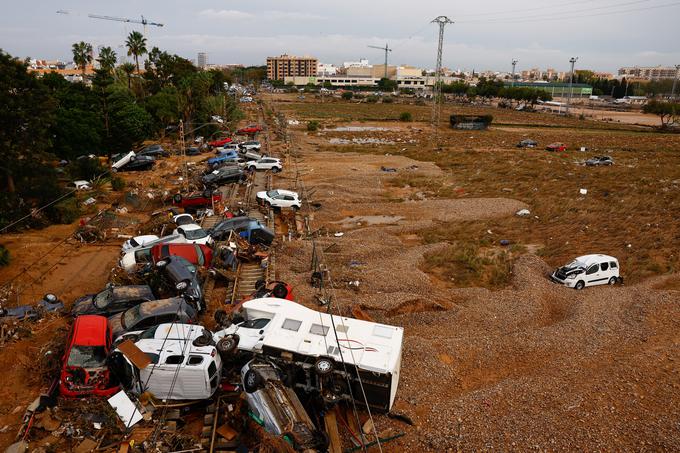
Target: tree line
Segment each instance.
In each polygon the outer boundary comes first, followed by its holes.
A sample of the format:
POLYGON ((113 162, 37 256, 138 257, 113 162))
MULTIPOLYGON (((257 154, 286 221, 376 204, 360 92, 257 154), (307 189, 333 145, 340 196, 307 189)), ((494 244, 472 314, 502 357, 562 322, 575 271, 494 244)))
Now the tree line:
MULTIPOLYGON (((211 122, 212 115, 221 115, 227 124, 237 121, 242 115, 233 99, 227 95, 224 83, 234 78, 220 70, 201 71, 188 60, 153 47, 148 51, 146 38, 135 30, 126 39, 127 54, 133 57, 134 63, 116 64, 118 55, 111 47, 102 47, 96 60, 99 67, 90 75, 85 74, 87 67, 93 63, 92 44, 81 41, 72 45, 73 61, 80 69, 86 83, 71 83, 55 71, 41 76, 28 70, 28 63, 0 50, 0 105, 0 142, 3 146, 3 158, 0 164, 0 228, 12 221, 30 213, 35 207, 45 205, 66 192, 60 180, 91 178, 96 169, 84 163, 94 159, 76 159, 80 156, 93 154, 99 156, 129 151, 145 140, 162 137, 182 119, 188 128, 201 124, 207 124, 200 134, 207 136, 217 131, 219 126, 211 122), (141 59, 146 55, 142 70, 141 59)), ((33 226, 65 220, 60 217, 60 203, 45 208, 40 217, 27 222, 33 226)))

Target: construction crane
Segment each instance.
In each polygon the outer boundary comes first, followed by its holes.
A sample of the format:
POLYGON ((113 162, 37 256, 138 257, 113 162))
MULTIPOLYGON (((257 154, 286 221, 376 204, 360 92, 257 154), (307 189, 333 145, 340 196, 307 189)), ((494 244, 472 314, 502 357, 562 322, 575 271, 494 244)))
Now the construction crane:
MULTIPOLYGON (((87 14, 87 17, 95 19, 109 20, 114 21, 130 23, 141 24, 143 25, 145 30, 147 25, 162 27, 165 25, 161 23, 151 22, 144 18, 144 16, 141 16, 141 21, 132 19, 101 15, 91 14, 87 14)), ((69 11, 63 10, 58 10, 57 13, 66 15, 71 14, 69 11)))
POLYGON ((388 77, 388 72, 387 68, 388 62, 388 52, 392 52, 390 51, 394 50, 389 48, 387 42, 385 46, 386 47, 381 47, 369 45, 366 47, 382 50, 385 52, 384 73, 384 78, 387 79, 388 77))

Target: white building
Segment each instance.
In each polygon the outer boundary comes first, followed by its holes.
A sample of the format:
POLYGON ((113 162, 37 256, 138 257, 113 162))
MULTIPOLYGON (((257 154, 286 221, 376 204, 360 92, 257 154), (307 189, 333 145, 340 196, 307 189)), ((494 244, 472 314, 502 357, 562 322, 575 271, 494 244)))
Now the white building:
POLYGON ((337 70, 338 68, 334 65, 330 63, 319 63, 317 67, 317 74, 320 75, 328 76, 332 76, 337 74, 337 70))
POLYGON ((362 67, 367 68, 365 67, 370 67, 369 60, 367 59, 361 59, 358 61, 353 61, 343 62, 343 67, 346 69, 352 67, 362 67))

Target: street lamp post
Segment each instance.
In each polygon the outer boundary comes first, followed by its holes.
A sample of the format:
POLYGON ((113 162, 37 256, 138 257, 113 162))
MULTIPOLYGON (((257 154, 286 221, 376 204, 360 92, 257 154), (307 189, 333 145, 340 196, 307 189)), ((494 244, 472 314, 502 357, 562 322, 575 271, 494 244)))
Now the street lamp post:
POLYGON ((569 112, 572 94, 573 77, 574 69, 574 65, 578 58, 579 57, 573 57, 568 61, 571 63, 571 66, 569 84, 569 90, 566 108, 566 115, 569 115, 569 112))
POLYGON ((519 60, 513 59, 512 62, 512 75, 511 86, 514 87, 515 79, 515 68, 518 61, 519 60))

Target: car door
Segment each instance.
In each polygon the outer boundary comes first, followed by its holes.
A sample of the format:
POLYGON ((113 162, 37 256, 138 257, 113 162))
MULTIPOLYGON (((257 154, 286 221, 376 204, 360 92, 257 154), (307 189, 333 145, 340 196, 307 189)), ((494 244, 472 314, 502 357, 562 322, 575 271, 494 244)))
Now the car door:
POLYGON ((586 285, 590 286, 602 284, 607 282, 607 277, 602 277, 600 269, 600 265, 597 263, 593 263, 586 271, 586 285))
POLYGON ((265 328, 270 321, 269 319, 263 318, 254 319, 246 321, 239 326, 236 333, 239 335, 239 349, 248 351, 252 351, 260 341, 265 332, 265 328))

